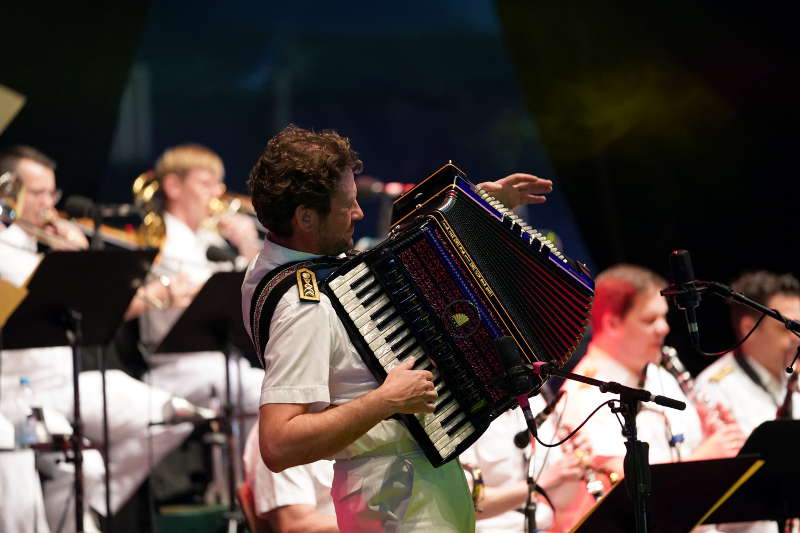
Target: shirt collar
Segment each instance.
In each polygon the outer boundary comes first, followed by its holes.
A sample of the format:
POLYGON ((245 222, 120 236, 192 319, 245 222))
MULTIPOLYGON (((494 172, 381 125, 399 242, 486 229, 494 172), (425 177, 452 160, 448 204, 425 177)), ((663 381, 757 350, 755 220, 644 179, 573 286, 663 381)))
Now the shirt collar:
POLYGON ((763 384, 772 395, 781 398, 785 390, 787 377, 776 378, 769 370, 752 357, 747 357, 745 354, 747 361, 763 384))
POLYGON ((285 247, 274 242, 270 238, 268 234, 264 241, 264 244, 259 255, 259 261, 269 268, 274 268, 281 265, 292 262, 313 259, 323 256, 320 254, 314 254, 285 247))
POLYGON ((168 212, 164 212, 163 218, 167 229, 167 235, 177 235, 195 237, 195 232, 182 220, 168 212))
POLYGON ((633 372, 595 344, 590 342, 586 354, 581 362, 582 366, 586 365, 590 365, 595 372, 601 371, 606 381, 615 381, 627 386, 633 387, 637 387, 640 379, 640 375, 633 372))

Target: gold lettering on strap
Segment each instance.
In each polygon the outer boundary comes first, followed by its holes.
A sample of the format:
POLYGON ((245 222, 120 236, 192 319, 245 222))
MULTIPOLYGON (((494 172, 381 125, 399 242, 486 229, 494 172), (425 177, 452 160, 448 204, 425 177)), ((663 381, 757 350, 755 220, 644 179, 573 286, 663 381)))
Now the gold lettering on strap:
POLYGON ((307 301, 320 302, 320 295, 317 283, 315 272, 307 268, 302 268, 297 270, 296 274, 299 297, 301 301, 307 301))

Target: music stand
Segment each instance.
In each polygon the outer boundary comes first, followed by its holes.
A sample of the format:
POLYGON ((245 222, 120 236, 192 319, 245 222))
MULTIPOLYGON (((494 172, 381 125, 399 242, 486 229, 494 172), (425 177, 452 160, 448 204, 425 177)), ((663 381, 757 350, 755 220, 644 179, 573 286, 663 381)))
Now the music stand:
POLYGON ((797 480, 800 473, 796 443, 800 442, 800 420, 775 420, 765 422, 753 430, 739 454, 757 454, 764 458, 765 466, 739 489, 733 497, 706 519, 704 523, 722 523, 746 521, 769 520, 779 521, 800 516, 800 495, 797 491, 797 480))
POLYGON ((241 518, 236 510, 236 491, 234 470, 236 445, 232 428, 233 409, 229 360, 232 349, 247 350, 252 348, 252 344, 244 328, 241 307, 241 288, 244 278, 244 272, 217 272, 209 278, 153 353, 167 353, 213 351, 218 351, 224 353, 225 373, 225 400, 223 408, 222 425, 226 438, 228 455, 228 485, 227 489, 229 502, 228 531, 234 531, 241 518))
POLYGON ((16 349, 67 346, 72 348, 74 417, 73 424, 72 447, 75 470, 75 482, 76 528, 79 533, 83 531, 83 512, 82 447, 83 433, 80 409, 79 373, 81 368, 80 349, 89 346, 103 346, 109 343, 122 320, 124 313, 146 275, 157 250, 128 251, 124 250, 104 251, 58 251, 47 254, 38 266, 26 287, 30 293, 9 318, 3 329, 4 349, 16 349))
MULTIPOLYGON (((685 533, 700 524, 710 513, 731 496, 738 487, 763 465, 763 461, 752 455, 725 459, 651 465, 652 496, 648 501, 651 533, 685 533), (698 480, 693 483, 687 483, 687 480, 698 480)), ((630 510, 631 504, 622 482, 618 482, 571 531, 580 533, 599 531, 606 533, 626 533, 634 530, 634 521, 630 510)))

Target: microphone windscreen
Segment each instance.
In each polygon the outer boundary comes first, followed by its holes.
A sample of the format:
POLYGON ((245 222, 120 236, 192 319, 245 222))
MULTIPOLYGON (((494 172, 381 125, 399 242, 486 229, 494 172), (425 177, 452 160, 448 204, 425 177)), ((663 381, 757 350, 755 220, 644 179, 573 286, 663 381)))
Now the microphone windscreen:
POLYGON ((514 443, 517 448, 522 449, 526 448, 531 443, 530 436, 528 429, 523 430, 514 435, 514 443))
POLYGON ((522 364, 521 357, 517 346, 512 336, 504 336, 496 339, 495 340, 496 347, 503 367, 507 372, 514 368, 522 364))
POLYGON ((90 217, 94 207, 94 202, 87 197, 75 195, 68 197, 65 201, 64 209, 69 216, 73 218, 90 217))
POLYGON ((670 270, 673 284, 679 284, 679 285, 691 282, 695 280, 695 277, 689 252, 686 250, 673 250, 670 255, 670 270))
POLYGON ((236 260, 237 254, 231 247, 212 246, 214 245, 208 247, 206 254, 207 260, 214 262, 232 262, 236 260))

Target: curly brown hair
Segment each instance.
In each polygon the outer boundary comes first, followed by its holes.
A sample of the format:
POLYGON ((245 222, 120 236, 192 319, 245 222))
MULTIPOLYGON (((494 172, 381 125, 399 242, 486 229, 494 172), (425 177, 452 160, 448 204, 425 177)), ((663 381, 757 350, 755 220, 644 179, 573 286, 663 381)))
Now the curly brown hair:
POLYGON ((291 220, 297 207, 301 205, 313 209, 323 216, 329 214, 331 196, 337 189, 341 174, 350 168, 355 175, 362 171, 362 163, 357 154, 351 147, 348 139, 331 130, 325 130, 318 133, 295 126, 289 125, 271 139, 252 169, 247 184, 252 195, 253 204, 259 220, 268 230, 281 237, 290 237, 292 233, 291 220))

